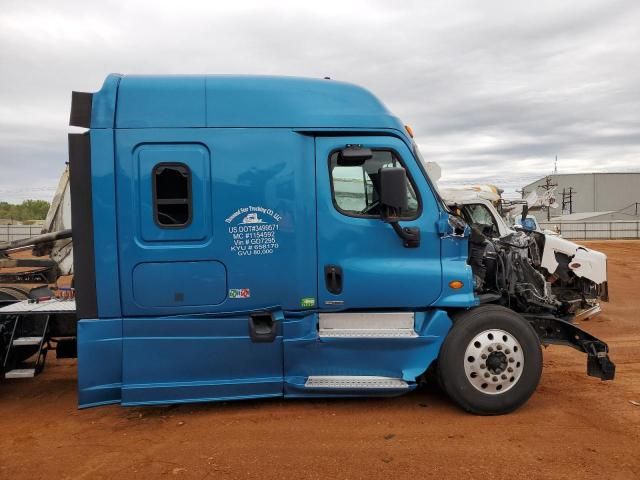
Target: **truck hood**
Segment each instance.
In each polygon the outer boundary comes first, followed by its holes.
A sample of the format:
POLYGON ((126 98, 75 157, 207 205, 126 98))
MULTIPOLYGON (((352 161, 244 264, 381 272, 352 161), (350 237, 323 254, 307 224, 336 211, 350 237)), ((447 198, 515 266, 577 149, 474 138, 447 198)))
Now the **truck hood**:
POLYGON ((556 258, 556 253, 561 253, 570 257, 569 268, 573 271, 576 276, 586 278, 597 284, 601 284, 607 280, 607 257, 604 253, 584 247, 555 235, 545 234, 545 245, 542 253, 541 266, 547 269, 551 273, 555 272, 559 264, 556 258))

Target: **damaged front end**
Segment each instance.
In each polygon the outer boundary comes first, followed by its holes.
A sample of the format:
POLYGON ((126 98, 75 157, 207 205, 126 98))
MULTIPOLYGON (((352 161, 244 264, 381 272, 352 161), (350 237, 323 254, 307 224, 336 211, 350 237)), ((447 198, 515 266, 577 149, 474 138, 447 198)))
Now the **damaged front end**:
POLYGON ((473 270, 478 295, 487 297, 498 295, 503 304, 521 313, 552 314, 568 321, 590 317, 600 312, 599 301, 608 301, 608 291, 606 279, 606 255, 590 250, 563 239, 535 232, 513 231, 504 236, 495 238, 484 233, 481 226, 473 225, 470 246, 469 262, 473 270))
POLYGON ((475 291, 482 303, 501 304, 519 313, 528 320, 538 334, 543 345, 558 344, 570 346, 588 355, 587 374, 606 380, 614 379, 616 365, 608 358, 608 345, 572 323, 579 319, 595 315, 600 311, 599 301, 608 298, 606 278, 606 256, 598 252, 593 252, 561 239, 548 240, 549 236, 536 232, 513 231, 507 235, 492 239, 489 231, 483 231, 482 225, 473 225, 469 245, 469 263, 472 268, 475 282, 475 291), (570 256, 570 249, 575 247, 575 253, 570 256))
POLYGON ((603 380, 613 380, 615 375, 615 365, 608 356, 608 345, 577 326, 573 324, 553 316, 533 315, 523 315, 538 333, 541 343, 545 346, 552 344, 569 346, 587 354, 587 375, 599 378, 603 380))

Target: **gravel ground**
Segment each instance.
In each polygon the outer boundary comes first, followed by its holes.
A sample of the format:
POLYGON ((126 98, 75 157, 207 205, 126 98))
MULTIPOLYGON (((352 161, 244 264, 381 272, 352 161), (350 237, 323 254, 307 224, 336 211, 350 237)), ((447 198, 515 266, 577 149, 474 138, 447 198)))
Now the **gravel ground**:
POLYGON ((609 383, 585 376, 586 357, 572 349, 554 346, 545 350, 543 379, 531 400, 515 413, 499 417, 476 417, 458 410, 439 391, 423 390, 395 399, 263 401, 150 408, 103 407, 80 411, 76 409, 76 362, 50 360, 44 373, 33 380, 12 380, 0 385, 0 478, 193 478, 318 479, 467 478, 640 479, 640 408, 630 401, 640 402, 640 242, 611 241, 590 244, 608 254, 611 299, 600 316, 582 323, 583 327, 608 342, 617 366, 617 379, 609 383))

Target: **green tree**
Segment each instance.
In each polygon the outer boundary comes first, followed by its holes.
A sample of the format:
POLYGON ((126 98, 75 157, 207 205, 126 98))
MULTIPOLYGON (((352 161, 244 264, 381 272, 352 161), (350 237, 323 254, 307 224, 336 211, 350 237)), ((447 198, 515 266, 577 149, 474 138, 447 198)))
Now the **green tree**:
POLYGON ((26 200, 19 204, 11 204, 7 202, 0 202, 0 219, 10 219, 19 221, 34 220, 42 220, 45 218, 50 205, 49 202, 42 200, 26 200))

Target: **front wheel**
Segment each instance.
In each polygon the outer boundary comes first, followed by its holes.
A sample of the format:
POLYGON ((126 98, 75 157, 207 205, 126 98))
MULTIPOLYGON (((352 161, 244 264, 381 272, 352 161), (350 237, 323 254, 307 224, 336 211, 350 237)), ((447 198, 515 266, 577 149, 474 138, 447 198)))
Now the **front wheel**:
POLYGON ((538 336, 526 320, 515 312, 504 307, 487 304, 462 313, 455 317, 453 326, 443 343, 438 360, 438 373, 440 384, 452 400, 467 411, 482 415, 496 415, 511 412, 525 403, 534 392, 539 382, 542 370, 542 354, 538 336))

